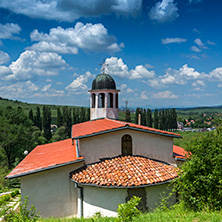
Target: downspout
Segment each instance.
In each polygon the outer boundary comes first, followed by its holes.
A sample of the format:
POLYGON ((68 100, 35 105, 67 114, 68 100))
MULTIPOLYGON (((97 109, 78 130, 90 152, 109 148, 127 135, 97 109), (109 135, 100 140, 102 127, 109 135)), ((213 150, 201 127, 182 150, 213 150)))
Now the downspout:
POLYGON ((83 216, 83 187, 78 186, 78 184, 75 184, 75 188, 76 186, 79 190, 79 196, 80 198, 78 198, 78 216, 80 216, 81 219, 83 216), (79 200, 80 199, 80 202, 79 200))

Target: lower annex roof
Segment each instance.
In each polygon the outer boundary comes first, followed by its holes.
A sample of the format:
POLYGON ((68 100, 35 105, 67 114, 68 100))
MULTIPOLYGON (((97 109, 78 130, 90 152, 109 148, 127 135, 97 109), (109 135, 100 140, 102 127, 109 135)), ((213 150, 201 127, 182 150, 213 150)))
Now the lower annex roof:
POLYGON ((60 141, 51 143, 37 146, 5 177, 8 178, 15 178, 42 171, 58 167, 74 163, 74 162, 83 161, 83 157, 78 157, 76 151, 76 141, 72 146, 72 139, 67 139, 60 141))
POLYGON ((112 188, 115 187, 122 188, 151 186, 168 182, 178 177, 177 168, 165 163, 153 160, 145 157, 137 156, 119 156, 108 159, 103 160, 99 162, 84 166, 72 172, 70 175, 71 180, 78 184, 83 185, 95 186, 104 187, 108 187, 112 188))

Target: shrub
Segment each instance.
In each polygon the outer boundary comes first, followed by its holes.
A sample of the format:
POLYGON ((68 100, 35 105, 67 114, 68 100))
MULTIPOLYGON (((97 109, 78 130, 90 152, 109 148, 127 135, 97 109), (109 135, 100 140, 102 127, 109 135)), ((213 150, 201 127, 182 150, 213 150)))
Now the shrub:
POLYGON ((18 189, 16 190, 11 193, 11 194, 12 199, 14 197, 18 194, 19 194, 19 190, 18 189))
POLYGON ((119 222, 125 222, 132 221, 132 218, 140 215, 141 213, 142 212, 138 210, 136 206, 138 205, 141 199, 141 198, 134 196, 126 203, 120 204, 118 204, 117 214, 118 212, 118 217, 116 221, 119 222))
POLYGON ((36 212, 36 208, 32 205, 30 209, 28 209, 28 200, 26 196, 25 198, 25 202, 23 203, 21 203, 19 212, 13 211, 11 208, 9 209, 8 210, 4 217, 4 220, 8 222, 36 222, 38 220, 39 216, 36 212))
POLYGON ((210 133, 193 141, 187 150, 192 153, 189 157, 187 162, 182 165, 182 170, 180 174, 180 178, 176 182, 176 186, 179 192, 181 198, 187 208, 194 210, 202 210, 206 209, 213 210, 218 210, 222 209, 222 169, 222 131, 217 133, 210 133))

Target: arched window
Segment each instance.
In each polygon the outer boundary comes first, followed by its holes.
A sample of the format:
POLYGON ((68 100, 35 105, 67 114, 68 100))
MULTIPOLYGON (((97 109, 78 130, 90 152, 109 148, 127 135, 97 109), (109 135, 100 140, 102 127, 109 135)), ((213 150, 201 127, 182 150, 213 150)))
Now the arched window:
POLYGON ((113 108, 113 94, 112 93, 108 93, 108 108, 113 108))
POLYGON ((99 99, 98 108, 104 108, 105 106, 105 94, 104 93, 100 93, 99 95, 99 99))
POLYGON ((95 102, 96 96, 94 92, 92 95, 92 108, 95 108, 95 102))
POLYGON ((115 103, 117 109, 118 107, 118 93, 116 93, 116 98, 115 102, 116 104, 115 103))
POLYGON ((132 137, 129 135, 124 135, 122 138, 122 155, 124 156, 128 155, 132 155, 132 137))

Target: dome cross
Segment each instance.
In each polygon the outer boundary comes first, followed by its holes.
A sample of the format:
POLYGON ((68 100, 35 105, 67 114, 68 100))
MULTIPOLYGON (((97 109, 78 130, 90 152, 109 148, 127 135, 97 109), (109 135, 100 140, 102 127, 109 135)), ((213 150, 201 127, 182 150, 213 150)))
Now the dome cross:
POLYGON ((105 74, 105 69, 108 67, 109 63, 108 65, 105 61, 105 59, 103 59, 103 63, 98 64, 103 66, 102 67, 103 74, 105 74))

